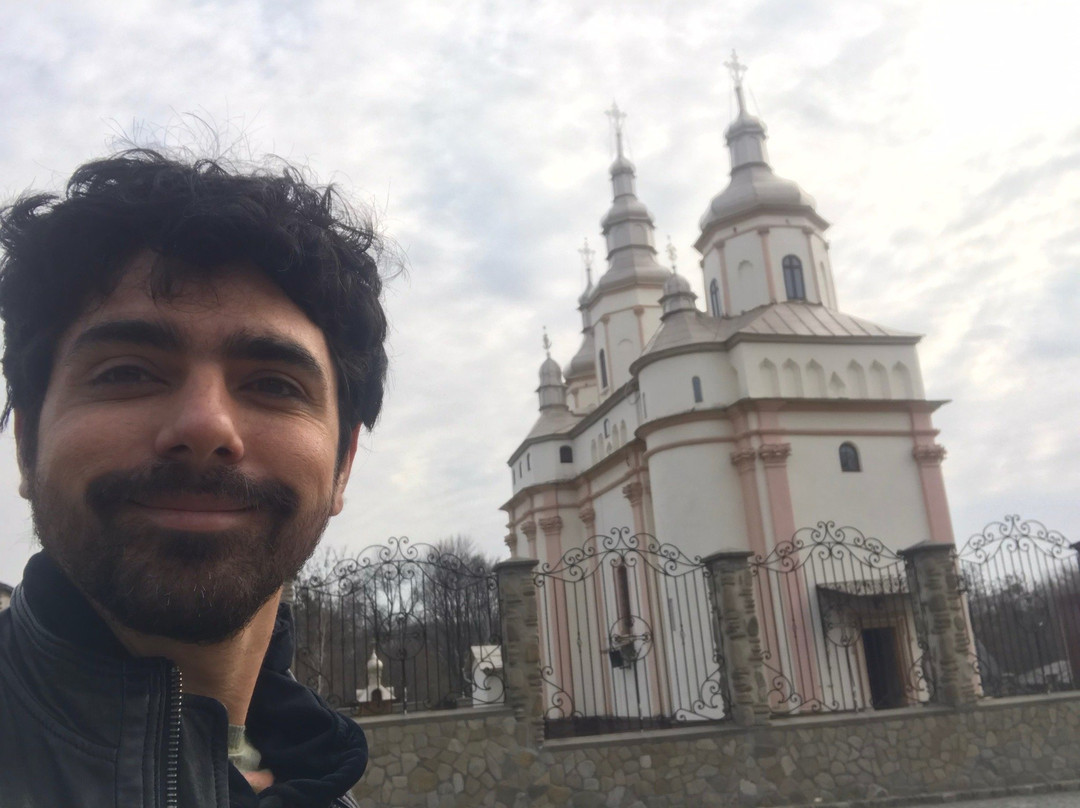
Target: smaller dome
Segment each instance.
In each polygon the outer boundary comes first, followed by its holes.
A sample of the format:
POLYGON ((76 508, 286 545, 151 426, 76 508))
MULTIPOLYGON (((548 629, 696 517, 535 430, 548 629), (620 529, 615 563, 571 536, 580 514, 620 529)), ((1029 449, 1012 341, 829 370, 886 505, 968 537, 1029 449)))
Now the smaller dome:
POLYGON ((635 170, 633 163, 622 154, 620 153, 612 164, 609 170, 611 175, 613 175, 624 173, 633 173, 635 170))
POLYGON ((562 371, 560 365, 553 359, 550 356, 545 359, 540 368, 539 374, 541 386, 550 385, 562 385, 562 371))
POLYGON ((697 295, 691 290, 689 282, 683 277, 673 272, 664 283, 662 296, 660 300, 662 311, 661 320, 665 319, 670 315, 680 311, 696 312, 695 300, 697 295))
POLYGON ((671 276, 666 280, 663 287, 663 295, 666 296, 684 293, 692 293, 690 285, 686 278, 673 272, 671 276))

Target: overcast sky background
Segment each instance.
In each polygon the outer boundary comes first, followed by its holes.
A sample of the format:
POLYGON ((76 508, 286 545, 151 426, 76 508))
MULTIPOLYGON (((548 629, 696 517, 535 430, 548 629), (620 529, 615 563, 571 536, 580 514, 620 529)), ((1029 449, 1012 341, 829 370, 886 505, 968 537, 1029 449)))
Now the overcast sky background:
MULTIPOLYGON (((492 555, 505 555, 502 504, 512 492, 506 460, 534 422, 542 326, 547 325, 558 361, 567 363, 580 342, 576 300, 585 279, 578 251, 584 237, 600 247, 599 220, 610 204, 611 133, 603 112, 614 98, 629 115, 626 130, 641 197, 655 217, 659 244, 671 234, 681 270, 702 293, 694 242, 699 216, 727 182, 728 158, 722 135, 734 106, 725 61, 734 47, 746 64, 751 106, 766 121, 774 170, 802 184, 827 220, 841 309, 884 325, 925 334, 920 355, 928 398, 953 400, 936 415, 956 533, 961 539, 1006 513, 1021 513, 1080 539, 1080 432, 1075 411, 1080 398, 1080 52, 1074 45, 1080 12, 1060 2, 961 0, 618 2, 390 2, 210 0, 45 2, 8 4, 0 31, 0 196, 7 199, 27 188, 58 189, 77 164, 113 150, 123 138, 191 145, 208 121, 220 134, 220 147, 243 154, 273 153, 299 163, 373 208, 408 260, 409 272, 389 285, 392 375, 382 422, 364 442, 349 488, 347 509, 327 531, 331 547, 355 549, 400 534, 421 542, 466 533, 492 555)), ((17 474, 10 437, 0 445, 0 580, 15 583, 34 545, 27 508, 16 495, 17 474)))

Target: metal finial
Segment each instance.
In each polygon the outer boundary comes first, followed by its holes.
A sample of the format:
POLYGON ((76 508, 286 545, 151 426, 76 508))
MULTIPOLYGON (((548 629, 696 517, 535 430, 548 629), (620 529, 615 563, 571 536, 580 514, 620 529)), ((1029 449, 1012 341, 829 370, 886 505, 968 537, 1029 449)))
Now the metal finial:
POLYGON ((745 113, 745 102, 742 83, 742 77, 745 73, 747 69, 746 65, 740 63, 735 50, 733 49, 730 61, 724 63, 731 73, 738 102, 740 114, 745 113))
POLYGON ((547 357, 550 358, 550 351, 552 344, 546 330, 546 325, 543 328, 543 346, 545 350, 547 357))
POLYGON ((626 119, 627 115, 618 108, 617 103, 613 100, 612 107, 604 112, 611 120, 614 126, 616 141, 616 146, 617 156, 623 157, 623 135, 622 122, 626 119))
POLYGON ((672 272, 677 274, 677 267, 676 262, 677 254, 676 249, 672 242, 670 234, 667 237, 667 244, 666 251, 670 261, 672 272))
POLYGON ((591 275, 592 269, 592 260, 596 253, 590 247, 586 236, 584 240, 584 246, 577 251, 582 257, 587 277, 587 287, 591 287, 592 283, 592 279, 591 275))

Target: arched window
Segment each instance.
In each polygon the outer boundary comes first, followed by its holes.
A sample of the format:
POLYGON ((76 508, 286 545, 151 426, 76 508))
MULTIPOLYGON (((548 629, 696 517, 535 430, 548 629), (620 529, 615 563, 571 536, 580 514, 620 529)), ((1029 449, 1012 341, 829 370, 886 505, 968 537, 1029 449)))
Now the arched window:
POLYGON ((699 403, 703 402, 703 395, 700 377, 694 376, 692 379, 692 387, 694 402, 699 403))
POLYGON ((608 377, 606 363, 605 351, 602 348, 599 352, 599 362, 601 385, 602 390, 608 388, 608 377))
POLYGON ((604 437, 610 437, 610 424, 609 419, 605 418, 603 422, 604 437))
POLYGON ((801 259, 793 255, 787 255, 782 260, 782 267, 787 298, 791 300, 805 300, 806 296, 801 259))
POLYGON ((529 453, 527 453, 526 458, 526 470, 530 470, 531 472, 531 457, 529 453))
POLYGON ((560 446, 559 452, 560 462, 563 463, 573 463, 573 452, 572 447, 568 445, 560 446))
POLYGON ((839 450, 839 455, 841 470, 845 472, 861 472, 861 467, 859 455, 856 446, 848 441, 840 445, 839 450))
POLYGON ((712 310, 713 316, 718 317, 722 317, 722 311, 720 301, 719 282, 714 278, 710 283, 709 292, 709 297, 712 310))

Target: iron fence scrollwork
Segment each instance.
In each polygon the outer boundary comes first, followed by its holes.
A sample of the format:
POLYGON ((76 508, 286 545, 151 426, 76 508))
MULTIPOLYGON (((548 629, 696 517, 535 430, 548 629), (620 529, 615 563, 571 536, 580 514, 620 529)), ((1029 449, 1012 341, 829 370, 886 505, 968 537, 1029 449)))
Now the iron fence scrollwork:
POLYGON ((753 556, 751 566, 761 626, 762 652, 769 687, 768 702, 773 714, 806 713, 890 708, 920 703, 931 699, 933 685, 925 671, 926 637, 922 611, 912 597, 906 562, 879 540, 853 527, 822 521, 815 526, 801 529, 766 555, 753 556))
POLYGON ((1080 564, 1076 551, 1063 534, 1035 520, 1023 520, 1017 515, 1010 515, 990 523, 980 532, 970 537, 957 553, 961 582, 970 617, 974 650, 971 662, 980 679, 983 697, 998 697, 1080 689, 1080 564))
POLYGON ((618 528, 605 535, 593 536, 534 573, 542 626, 541 651, 547 737, 669 726, 697 720, 718 720, 728 715, 728 693, 718 635, 708 596, 708 572, 700 559, 687 557, 675 545, 660 542, 648 534, 618 528))
POLYGON ((294 613, 297 632, 296 676, 337 707, 363 713, 439 709, 497 703, 504 697, 497 579, 489 564, 477 556, 467 557, 429 545, 394 537, 385 545, 369 547, 355 557, 342 559, 324 573, 302 575, 295 585, 294 613))

